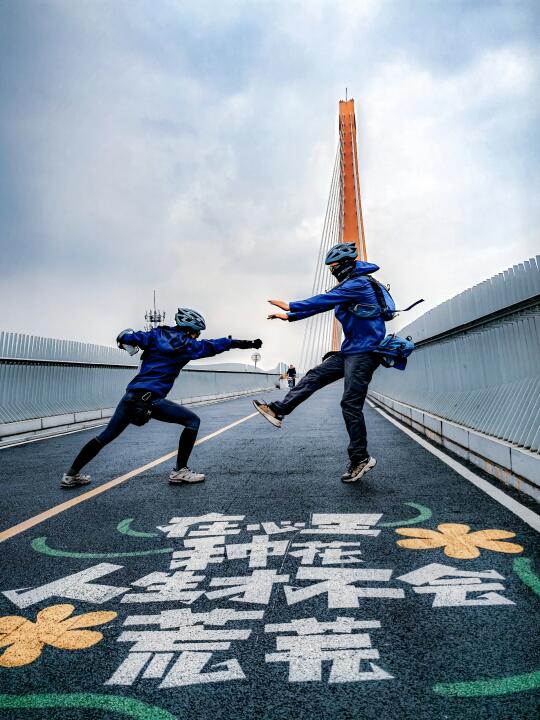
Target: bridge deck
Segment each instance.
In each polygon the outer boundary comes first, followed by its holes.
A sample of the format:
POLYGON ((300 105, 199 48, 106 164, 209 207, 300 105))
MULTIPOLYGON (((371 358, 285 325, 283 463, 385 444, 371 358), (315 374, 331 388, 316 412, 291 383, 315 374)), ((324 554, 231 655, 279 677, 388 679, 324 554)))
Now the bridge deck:
MULTIPOLYGON (((69 627, 69 609, 48 610, 37 619, 49 631, 36 641, 35 626, 0 618, 0 672, 0 718, 44 717, 59 718, 264 718, 491 719, 533 718, 539 709, 540 661, 537 638, 540 579, 533 572, 538 533, 514 512, 492 499, 374 410, 366 409, 371 450, 379 465, 359 484, 341 484, 346 444, 337 385, 320 392, 288 418, 282 431, 275 430, 258 415, 212 438, 196 449, 192 465, 208 473, 206 484, 171 488, 165 480, 172 461, 164 462, 4 540, 1 591, 20 591, 0 596, 0 616, 18 616, 34 621, 39 610, 71 603, 75 614, 111 612, 118 615, 89 615, 76 627, 103 632, 103 639, 69 627), (173 517, 197 517, 212 513, 235 516, 205 562, 197 570, 193 550, 200 537, 219 537, 220 526, 168 523, 173 517), (251 616, 206 616, 206 628, 188 624, 187 613, 210 613, 217 608, 251 616), (457 525, 469 525, 472 532, 496 529, 517 534, 509 538, 500 533, 471 536, 457 525), (397 540, 419 545, 417 534, 431 545, 448 541, 444 547, 398 547, 397 540), (71 578, 48 588, 47 584, 95 567, 92 579, 71 578), (190 571, 180 563, 192 562, 192 583, 174 572, 190 571), (452 524, 443 533, 427 535, 441 524, 452 524), (176 617, 160 613, 184 608, 176 617), (342 518, 318 518, 317 514, 336 514, 342 518), (311 623, 290 624, 310 617, 311 623), (172 552, 189 550, 173 559, 172 552), (106 587, 99 598, 96 586, 106 587)), ((69 495, 57 486, 61 473, 92 430, 2 451, 2 531, 88 491, 85 487, 69 495)), ((143 428, 130 428, 90 466, 96 487, 175 449, 177 428, 154 422, 143 428)), ((244 399, 201 408, 201 438, 251 414, 251 400, 244 399)))

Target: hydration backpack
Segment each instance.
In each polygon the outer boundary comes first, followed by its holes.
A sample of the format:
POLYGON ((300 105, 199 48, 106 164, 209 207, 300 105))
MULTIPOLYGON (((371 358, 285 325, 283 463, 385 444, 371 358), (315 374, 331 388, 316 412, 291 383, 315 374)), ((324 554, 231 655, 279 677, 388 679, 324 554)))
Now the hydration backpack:
POLYGON ((389 333, 374 351, 382 356, 381 363, 384 367, 392 367, 399 370, 404 370, 407 363, 407 359, 416 348, 410 336, 405 338, 389 333))
POLYGON ((380 317, 386 322, 393 320, 398 313, 407 311, 423 301, 423 299, 418 300, 408 307, 402 310, 397 310, 395 303, 389 291, 389 287, 385 286, 370 275, 364 275, 369 282, 375 294, 377 302, 376 304, 359 304, 351 305, 349 309, 353 314, 360 318, 366 319, 380 317))

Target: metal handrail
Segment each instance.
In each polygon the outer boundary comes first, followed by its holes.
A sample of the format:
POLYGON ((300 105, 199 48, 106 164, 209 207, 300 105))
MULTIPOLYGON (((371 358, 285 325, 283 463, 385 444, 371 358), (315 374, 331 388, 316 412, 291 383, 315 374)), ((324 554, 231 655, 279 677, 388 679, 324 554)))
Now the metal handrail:
POLYGON ((540 257, 528 260, 475 286, 438 306, 398 331, 401 336, 412 335, 417 351, 410 356, 405 373, 384 369, 377 370, 370 387, 371 391, 465 427, 539 454, 540 448, 540 257))
MULTIPOLYGON (((93 367, 104 368, 131 369, 138 369, 139 364, 127 364, 107 363, 63 360, 57 360, 34 358, 0 357, 0 364, 40 365, 53 366, 93 367)), ((278 376, 280 374, 272 371, 229 370, 210 368, 183 368, 181 372, 213 372, 239 374, 272 375, 278 376)))
POLYGON ((417 348, 449 338, 450 338, 473 329, 484 326, 490 323, 504 319, 511 315, 540 306, 540 293, 528 299, 515 303, 509 306, 488 314, 482 316, 472 321, 457 326, 448 330, 423 339, 415 342, 417 348))

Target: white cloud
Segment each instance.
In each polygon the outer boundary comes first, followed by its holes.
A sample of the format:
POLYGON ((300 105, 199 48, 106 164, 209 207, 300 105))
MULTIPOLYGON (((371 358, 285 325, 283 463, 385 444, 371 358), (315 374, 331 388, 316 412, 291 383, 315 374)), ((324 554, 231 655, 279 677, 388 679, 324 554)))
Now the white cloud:
POLYGON ((364 209, 370 256, 382 266, 381 276, 390 279, 399 304, 404 305, 423 295, 429 302, 406 317, 406 321, 461 290, 533 254, 538 245, 539 209, 531 216, 526 185, 508 181, 512 166, 520 159, 510 157, 506 146, 508 135, 521 132, 524 125, 531 122, 533 113, 527 102, 528 93, 538 80, 538 59, 517 50, 505 48, 484 53, 474 64, 446 77, 411 63, 395 62, 386 64, 375 77, 363 96, 361 120, 362 146, 366 160, 362 167, 365 195, 364 209), (530 235, 522 231, 532 224, 535 229, 530 235))
POLYGON ((347 84, 357 103, 364 210, 369 255, 382 266, 381 277, 390 282, 399 304, 424 295, 431 305, 531 254, 540 223, 539 211, 531 199, 538 190, 538 162, 523 163, 524 143, 538 117, 538 58, 525 43, 488 44, 455 68, 419 59, 415 44, 397 46, 383 36, 397 10, 391 3, 352 2, 112 4, 54 3, 56 36, 48 40, 39 29, 43 55, 34 49, 17 105, 9 106, 6 139, 15 148, 31 247, 25 259, 15 240, 11 245, 14 265, 0 298, 16 302, 5 328, 109 344, 119 328, 141 324, 154 287, 170 318, 179 304, 200 308, 208 317, 209 335, 263 336, 263 365, 299 359, 303 325, 266 322, 266 298, 300 299, 310 293, 337 140, 337 100, 347 84), (42 94, 25 85, 36 72, 42 94))

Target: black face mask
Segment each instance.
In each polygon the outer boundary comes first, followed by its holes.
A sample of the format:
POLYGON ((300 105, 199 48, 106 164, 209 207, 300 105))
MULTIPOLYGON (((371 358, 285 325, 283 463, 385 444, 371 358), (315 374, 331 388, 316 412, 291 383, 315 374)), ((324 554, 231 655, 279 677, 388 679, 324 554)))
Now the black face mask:
POLYGON ((340 283, 349 277, 356 267, 356 263, 354 259, 346 259, 334 266, 329 268, 331 273, 340 283))

